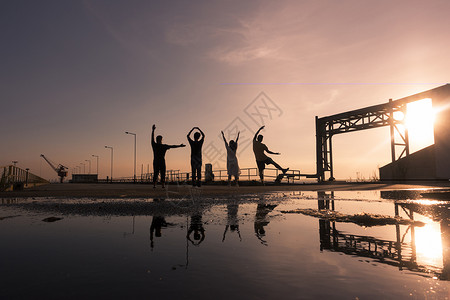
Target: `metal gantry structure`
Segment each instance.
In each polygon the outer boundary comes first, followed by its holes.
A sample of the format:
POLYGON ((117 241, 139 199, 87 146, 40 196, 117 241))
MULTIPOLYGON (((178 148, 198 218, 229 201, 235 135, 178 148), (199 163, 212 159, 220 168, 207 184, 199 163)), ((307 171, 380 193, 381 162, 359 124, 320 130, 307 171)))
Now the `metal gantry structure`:
POLYGON ((317 177, 319 181, 334 180, 333 167, 333 162, 332 139, 334 135, 351 132, 387 126, 390 127, 392 163, 409 155, 409 139, 408 130, 404 123, 405 123, 407 104, 413 102, 428 98, 438 98, 447 97, 450 92, 450 83, 439 87, 394 101, 391 99, 386 103, 324 117, 320 118, 316 117, 316 174, 308 177, 317 177), (401 112, 404 117, 396 118, 396 112, 401 112), (329 172, 329 176, 326 180, 326 172, 329 172))
POLYGON ((409 140, 407 128, 404 126, 397 126, 404 123, 404 118, 395 119, 394 115, 397 112, 402 112, 404 117, 406 114, 406 103, 389 100, 387 104, 382 104, 347 112, 321 118, 316 117, 316 138, 317 174, 319 181, 325 181, 325 172, 329 172, 330 176, 328 180, 334 180, 333 169, 332 137, 335 135, 345 133, 375 128, 387 126, 390 126, 392 161, 397 160, 405 156, 409 155, 409 140), (396 155, 396 148, 401 147, 399 156, 396 155))

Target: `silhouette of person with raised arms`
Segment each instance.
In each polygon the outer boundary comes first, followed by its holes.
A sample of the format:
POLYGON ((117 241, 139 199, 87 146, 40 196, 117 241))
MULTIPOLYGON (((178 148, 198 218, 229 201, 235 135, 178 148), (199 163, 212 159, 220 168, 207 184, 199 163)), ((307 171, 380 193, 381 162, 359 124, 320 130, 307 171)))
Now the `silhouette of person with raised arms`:
POLYGON ((227 166, 228 180, 228 184, 231 185, 231 177, 234 176, 235 180, 236 186, 239 186, 238 182, 239 178, 240 171, 236 154, 237 149, 238 145, 239 136, 240 132, 238 132, 237 136, 236 141, 231 140, 228 144, 225 137, 223 131, 221 131, 227 152, 227 166))
POLYGON ((253 141, 253 149, 262 185, 264 182, 264 173, 265 165, 273 164, 275 167, 283 172, 283 174, 287 172, 290 168, 283 168, 279 165, 271 158, 266 155, 264 151, 270 154, 276 155, 280 155, 282 153, 274 152, 270 151, 266 145, 262 143, 263 137, 259 132, 266 127, 265 126, 261 126, 254 136, 253 141))
POLYGON ((226 234, 229 229, 231 233, 236 231, 238 235, 240 241, 242 241, 241 235, 240 233, 239 226, 238 211, 239 205, 236 200, 231 203, 227 204, 227 224, 224 231, 223 236, 222 242, 226 241, 225 240, 226 234))
POLYGON ((204 141, 205 135, 202 130, 198 127, 193 127, 187 135, 188 140, 191 148, 191 158, 192 180, 192 187, 198 186, 199 188, 201 185, 201 178, 202 156, 202 146, 204 141), (194 132, 194 140, 191 139, 190 135, 196 128, 199 132, 194 132))
POLYGON ((199 246, 203 241, 205 238, 205 230, 203 226, 202 215, 201 213, 197 212, 196 212, 192 215, 191 216, 191 220, 190 224, 186 238, 195 246, 199 246), (194 240, 191 239, 191 236, 193 232, 193 236, 194 240))
POLYGON ((165 156, 167 149, 174 148, 185 147, 185 144, 176 145, 172 145, 162 144, 162 136, 158 135, 155 142, 154 132, 155 132, 156 127, 154 124, 152 127, 152 134, 151 141, 154 157, 153 163, 154 175, 153 180, 154 188, 156 188, 157 178, 158 180, 158 174, 160 174, 162 187, 163 189, 165 186, 165 181, 166 169, 165 156))

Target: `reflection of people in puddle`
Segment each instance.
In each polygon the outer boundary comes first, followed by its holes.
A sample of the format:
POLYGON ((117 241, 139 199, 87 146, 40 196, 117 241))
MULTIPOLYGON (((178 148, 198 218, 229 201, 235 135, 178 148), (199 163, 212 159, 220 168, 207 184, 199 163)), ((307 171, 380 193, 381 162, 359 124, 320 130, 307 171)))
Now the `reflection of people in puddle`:
POLYGON ((166 228, 168 227, 168 224, 163 216, 153 216, 152 222, 150 228, 150 244, 152 251, 154 247, 154 242, 153 240, 154 236, 159 237, 161 237, 161 231, 163 227, 166 228))
POLYGON ((235 203, 231 204, 228 204, 227 207, 228 216, 227 217, 227 223, 223 236, 222 242, 224 242, 228 229, 232 232, 237 232, 239 237, 240 241, 242 241, 241 235, 240 234, 238 216, 237 216, 239 204, 235 203))
POLYGON ((278 205, 274 204, 270 204, 260 203, 257 205, 257 209, 255 217, 254 228, 256 237, 260 240, 262 244, 267 246, 267 242, 261 238, 265 236, 265 231, 264 227, 268 225, 269 221, 267 219, 267 215, 278 205))
POLYGON ((187 235, 187 239, 195 246, 199 246, 203 241, 205 238, 205 229, 203 228, 202 215, 200 214, 195 214, 191 216, 191 221, 187 235), (193 232, 193 240, 192 240, 191 236, 193 232))

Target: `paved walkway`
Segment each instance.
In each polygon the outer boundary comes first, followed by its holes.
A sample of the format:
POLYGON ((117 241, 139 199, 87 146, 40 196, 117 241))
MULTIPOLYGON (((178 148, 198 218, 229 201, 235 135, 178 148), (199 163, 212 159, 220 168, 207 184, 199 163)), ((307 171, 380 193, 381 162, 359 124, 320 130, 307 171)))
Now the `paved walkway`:
POLYGON ((286 185, 268 185, 264 186, 254 185, 244 185, 239 187, 215 184, 213 185, 204 185, 200 188, 193 188, 189 185, 168 185, 165 190, 159 186, 155 188, 150 184, 125 184, 121 183, 113 184, 77 184, 71 183, 55 184, 51 184, 30 188, 20 191, 0 192, 0 198, 47 197, 96 198, 136 198, 185 197, 186 195, 193 194, 207 196, 239 195, 289 191, 335 191, 380 190, 396 190, 426 188, 445 188, 450 189, 450 182, 444 182, 398 183, 355 183, 335 182, 337 183, 286 185))

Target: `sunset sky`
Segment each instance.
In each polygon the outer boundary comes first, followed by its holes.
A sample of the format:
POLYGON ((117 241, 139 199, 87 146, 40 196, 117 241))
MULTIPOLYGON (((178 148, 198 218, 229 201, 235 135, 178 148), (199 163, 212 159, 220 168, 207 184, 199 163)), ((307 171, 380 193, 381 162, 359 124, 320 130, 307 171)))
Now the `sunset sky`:
MULTIPOLYGON (((93 173, 96 165, 92 154, 100 156, 100 178, 110 174, 110 152, 105 145, 114 147, 114 177, 133 176, 134 139, 124 131, 137 133, 137 156, 138 174, 143 164, 145 172, 153 158, 150 142, 151 127, 154 123, 165 144, 187 143, 186 135, 193 126, 199 126, 206 134, 202 161, 223 169, 227 166, 213 155, 218 150, 226 152, 219 135, 221 130, 228 132, 238 129, 245 133, 238 149, 240 167, 257 167, 251 149, 246 143, 263 122, 266 126, 263 139, 269 149, 282 155, 273 157, 280 165, 315 174, 315 116, 321 117, 401 98, 448 83, 450 66, 449 1, 367 1, 108 1, 11 1, 0 1, 0 82, 1 98, 0 121, 0 167, 16 159, 19 166, 47 179, 58 177, 38 155, 44 154, 57 163, 73 168, 91 159, 93 173), (254 115, 257 108, 264 117, 254 115)), ((381 128, 334 137, 335 178, 371 177, 378 167, 390 162, 389 128, 381 128)), ((167 169, 189 170, 190 148, 170 149, 166 155, 167 169)))

